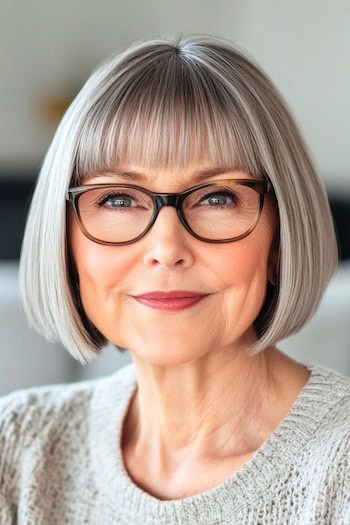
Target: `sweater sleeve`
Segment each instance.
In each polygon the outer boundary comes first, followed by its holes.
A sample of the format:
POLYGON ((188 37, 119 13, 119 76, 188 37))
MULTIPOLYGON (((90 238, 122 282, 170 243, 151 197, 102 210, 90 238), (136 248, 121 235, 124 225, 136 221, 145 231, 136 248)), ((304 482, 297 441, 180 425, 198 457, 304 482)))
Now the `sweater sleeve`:
POLYGON ((46 422, 50 420, 53 408, 49 405, 43 410, 46 398, 45 388, 34 387, 26 389, 18 390, 0 398, 0 525, 17 522, 16 516, 20 497, 22 468, 25 464, 27 451, 31 449, 33 443, 42 432, 46 422))
POLYGON ((89 397, 89 390, 85 388, 88 381, 70 385, 60 384, 39 386, 18 390, 0 398, 0 525, 11 525, 17 523, 17 515, 23 503, 23 495, 28 496, 28 479, 31 484, 31 470, 34 459, 39 465, 46 445, 60 435, 62 424, 66 425, 72 410, 72 404, 85 401, 85 391, 89 397))
POLYGON ((334 464, 333 477, 332 475, 333 481, 329 497, 332 517, 334 523, 339 524, 350 524, 350 431, 348 428, 341 441, 336 444, 336 454, 337 460, 334 464))
POLYGON ((25 405, 23 391, 18 391, 0 398, 0 524, 5 525, 16 523, 18 487, 19 474, 18 467, 20 461, 22 437, 21 430, 21 423, 25 405))

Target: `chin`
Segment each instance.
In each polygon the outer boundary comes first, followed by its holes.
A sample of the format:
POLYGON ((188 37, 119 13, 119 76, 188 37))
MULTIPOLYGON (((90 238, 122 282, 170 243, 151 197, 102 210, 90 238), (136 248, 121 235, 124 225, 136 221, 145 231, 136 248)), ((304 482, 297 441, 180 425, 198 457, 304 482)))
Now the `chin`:
POLYGON ((197 344, 189 345, 188 342, 181 344, 173 341, 160 343, 153 340, 151 345, 146 343, 128 346, 130 352, 133 358, 140 360, 151 365, 160 366, 173 366, 185 364, 201 358, 206 353, 203 344, 197 344))

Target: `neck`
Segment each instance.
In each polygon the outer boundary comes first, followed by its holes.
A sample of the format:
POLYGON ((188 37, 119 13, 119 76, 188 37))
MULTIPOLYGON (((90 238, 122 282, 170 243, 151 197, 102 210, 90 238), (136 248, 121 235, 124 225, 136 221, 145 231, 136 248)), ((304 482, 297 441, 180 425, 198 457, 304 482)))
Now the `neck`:
POLYGON ((222 349, 201 360, 169 367, 158 367, 144 362, 134 356, 138 387, 129 408, 125 423, 123 442, 141 457, 145 454, 163 470, 169 465, 179 464, 183 462, 202 461, 249 454, 258 448, 286 414, 291 404, 307 380, 305 369, 301 378, 301 365, 272 347, 250 358, 243 350, 222 349))

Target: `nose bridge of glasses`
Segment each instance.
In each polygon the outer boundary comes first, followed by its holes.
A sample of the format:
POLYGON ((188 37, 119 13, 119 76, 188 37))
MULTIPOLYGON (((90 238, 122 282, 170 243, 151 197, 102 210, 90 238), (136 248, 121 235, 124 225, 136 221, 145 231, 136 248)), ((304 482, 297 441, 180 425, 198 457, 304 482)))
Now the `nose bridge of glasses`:
POLYGON ((179 195, 177 194, 159 194, 155 196, 155 202, 157 209, 158 209, 164 206, 169 206, 177 208, 179 203, 179 195))
POLYGON ((162 207, 166 206, 175 208, 178 217, 183 225, 188 229, 185 219, 182 212, 181 205, 184 197, 182 194, 172 193, 162 193, 154 195, 154 202, 155 206, 153 216, 153 220, 151 220, 151 226, 153 225, 162 207))

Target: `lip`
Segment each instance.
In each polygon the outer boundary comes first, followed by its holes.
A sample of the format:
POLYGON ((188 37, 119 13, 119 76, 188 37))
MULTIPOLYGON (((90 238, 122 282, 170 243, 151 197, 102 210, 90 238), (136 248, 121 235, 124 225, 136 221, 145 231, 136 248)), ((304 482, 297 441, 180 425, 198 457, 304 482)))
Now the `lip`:
POLYGON ((209 294, 205 294, 193 291, 183 290, 174 290, 172 291, 155 291, 142 294, 133 297, 140 299, 148 299, 153 300, 151 299, 160 300, 174 299, 183 298, 196 298, 203 297, 209 294))
POLYGON ((167 292, 155 291, 133 297, 139 302, 144 305, 156 309, 166 311, 174 311, 186 309, 192 307, 210 294, 204 294, 192 291, 171 291, 167 292))

